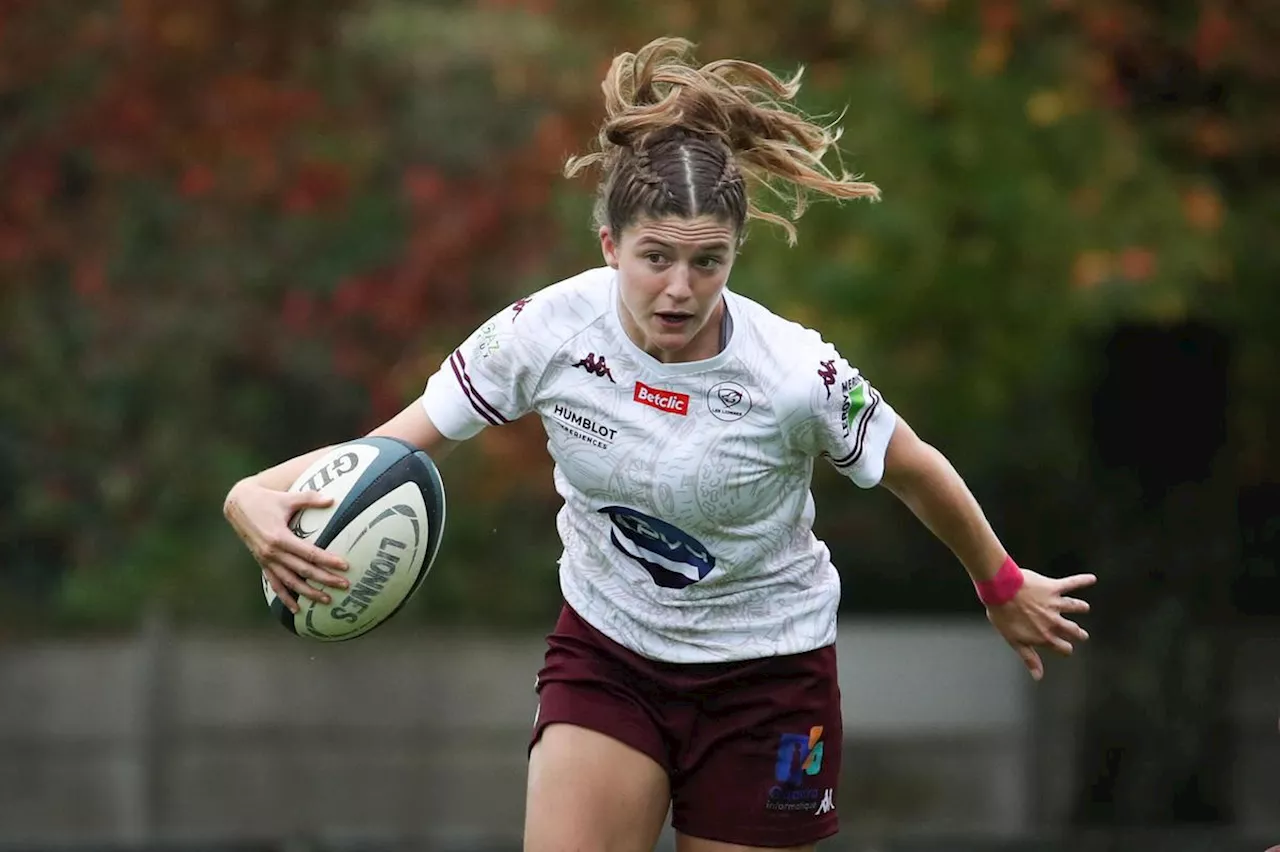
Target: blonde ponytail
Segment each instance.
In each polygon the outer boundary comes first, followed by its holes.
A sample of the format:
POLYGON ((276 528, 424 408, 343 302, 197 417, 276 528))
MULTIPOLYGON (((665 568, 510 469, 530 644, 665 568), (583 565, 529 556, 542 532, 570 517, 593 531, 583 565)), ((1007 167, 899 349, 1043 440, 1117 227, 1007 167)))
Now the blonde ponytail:
POLYGON ((693 43, 681 38, 659 38, 636 52, 616 56, 602 84, 607 115, 598 132, 597 151, 568 160, 564 173, 570 178, 593 166, 603 172, 596 212, 597 223, 620 231, 641 216, 727 216, 739 231, 752 218, 782 226, 792 244, 796 238, 795 220, 802 216, 813 193, 835 198, 879 198, 879 189, 842 171, 836 175, 824 162, 839 141, 840 131, 808 117, 791 104, 800 89, 802 71, 785 81, 758 64, 730 58, 699 66, 693 61, 693 43), (763 190, 784 204, 787 216, 767 211, 752 201, 749 189, 763 190))

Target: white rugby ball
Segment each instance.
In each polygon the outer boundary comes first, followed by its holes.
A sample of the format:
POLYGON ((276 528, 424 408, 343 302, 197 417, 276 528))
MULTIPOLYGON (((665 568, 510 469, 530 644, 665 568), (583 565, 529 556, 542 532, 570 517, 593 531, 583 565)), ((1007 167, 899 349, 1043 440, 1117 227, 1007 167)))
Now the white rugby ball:
POLYGON ((333 498, 330 507, 308 507, 295 514, 290 523, 294 534, 325 550, 342 556, 350 567, 343 575, 350 583, 347 589, 327 588, 332 603, 325 604, 300 596, 297 615, 284 606, 263 575, 263 591, 273 615, 292 633, 322 641, 345 641, 365 634, 394 615, 420 587, 439 550, 445 519, 445 495, 441 477, 431 457, 406 442, 386 437, 370 437, 336 446, 317 459, 291 486, 290 491, 317 491, 333 498))

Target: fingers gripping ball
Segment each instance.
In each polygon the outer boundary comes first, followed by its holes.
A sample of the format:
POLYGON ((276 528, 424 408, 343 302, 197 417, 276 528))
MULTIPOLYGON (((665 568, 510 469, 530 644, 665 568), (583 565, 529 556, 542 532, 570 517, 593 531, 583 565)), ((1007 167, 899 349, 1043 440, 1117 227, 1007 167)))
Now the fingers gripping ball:
POLYGON ((292 484, 291 492, 315 491, 333 499, 327 507, 306 507, 294 515, 290 525, 295 535, 348 561, 348 589, 330 589, 330 605, 300 597, 298 614, 290 612, 263 577, 263 591, 273 614, 291 633, 324 641, 348 640, 363 635, 393 616, 419 588, 438 552, 444 527, 446 503, 442 479, 429 455, 397 439, 374 436, 339 445, 323 455, 292 484))

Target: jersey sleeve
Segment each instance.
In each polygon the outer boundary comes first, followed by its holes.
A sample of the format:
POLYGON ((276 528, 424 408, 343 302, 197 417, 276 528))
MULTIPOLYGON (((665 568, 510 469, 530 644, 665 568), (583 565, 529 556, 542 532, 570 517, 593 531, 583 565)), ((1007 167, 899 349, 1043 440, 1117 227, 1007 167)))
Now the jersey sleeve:
POLYGON ((807 455, 824 457, 841 473, 863 488, 870 488, 878 484, 883 476, 886 452, 897 423, 897 414, 872 384, 831 346, 825 343, 811 356, 801 379, 803 385, 790 432, 794 445, 807 455))
POLYGON ((488 426, 505 424, 518 419, 531 410, 535 393, 550 357, 544 341, 539 340, 536 318, 525 308, 528 300, 520 300, 493 317, 470 335, 445 361, 427 383, 421 402, 430 419, 445 438, 464 441, 488 426))

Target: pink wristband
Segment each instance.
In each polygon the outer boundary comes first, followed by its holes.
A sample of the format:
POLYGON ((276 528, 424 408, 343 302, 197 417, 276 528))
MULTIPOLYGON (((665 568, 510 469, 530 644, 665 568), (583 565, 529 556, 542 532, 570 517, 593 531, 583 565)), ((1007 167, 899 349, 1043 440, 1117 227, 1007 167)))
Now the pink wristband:
POLYGON ((990 580, 978 582, 974 584, 981 602, 987 606, 1000 606, 1013 599, 1024 583, 1024 578, 1021 570, 1010 556, 1006 556, 997 574, 990 580))

